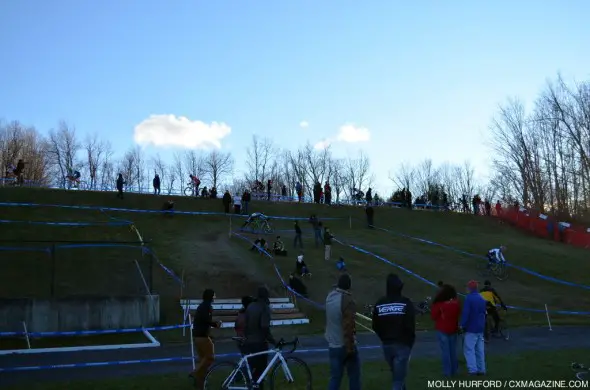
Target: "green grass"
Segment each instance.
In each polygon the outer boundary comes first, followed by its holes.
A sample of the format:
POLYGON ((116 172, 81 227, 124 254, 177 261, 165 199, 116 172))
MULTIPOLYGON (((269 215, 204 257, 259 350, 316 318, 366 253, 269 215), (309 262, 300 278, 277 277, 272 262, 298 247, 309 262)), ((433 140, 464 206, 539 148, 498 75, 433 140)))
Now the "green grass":
MULTIPOLYGON (((226 216, 200 216, 178 215, 169 217, 158 214, 113 212, 42 207, 0 207, 3 220, 108 221, 110 216, 132 221, 163 263, 185 279, 184 297, 199 299, 204 288, 215 288, 218 298, 234 298, 254 293, 259 284, 268 284, 274 296, 284 296, 284 290, 279 283, 269 259, 248 251, 249 244, 235 237, 229 239, 230 218, 226 216)), ((449 250, 365 228, 363 208, 305 204, 254 202, 249 211, 261 211, 268 215, 297 216, 303 228, 306 259, 314 276, 307 283, 311 299, 321 303, 339 275, 333 264, 323 261, 323 249, 314 247, 307 217, 314 212, 320 217, 340 217, 344 220, 325 222, 338 238, 380 255, 433 281, 441 280, 456 285, 460 292, 468 279, 482 279, 478 271, 482 261, 449 250)), ((377 226, 435 241, 477 254, 483 254, 490 248, 503 244, 509 247, 508 260, 546 275, 582 283, 590 270, 585 250, 533 237, 490 218, 450 213, 378 208, 374 219, 377 226)), ((136 249, 106 248, 81 248, 56 251, 55 291, 57 295, 94 294, 139 294, 145 291, 134 261, 138 261, 146 278, 153 280, 153 290, 161 296, 162 323, 173 324, 181 322, 181 313, 178 301, 181 292, 177 283, 136 249)), ((179 211, 223 211, 220 200, 128 194, 124 200, 117 199, 113 193, 87 192, 68 192, 46 189, 0 188, 0 202, 30 202, 46 204, 83 205, 159 210, 165 199, 173 198, 179 211)), ((510 279, 493 283, 508 304, 543 309, 546 303, 551 310, 590 310, 590 293, 581 289, 557 284, 511 269, 510 279)), ((433 288, 400 270, 346 246, 333 246, 333 258, 344 257, 353 279, 353 292, 360 306, 372 303, 385 292, 385 277, 390 272, 398 272, 405 282, 404 292, 416 302, 434 293, 433 288)), ((51 260, 43 253, 2 252, 4 272, 0 273, 1 297, 28 296, 48 296, 51 284, 51 260)), ((0 236, 6 240, 23 238, 41 240, 137 240, 136 234, 126 227, 92 227, 76 228, 30 225, 0 224, 0 236)), ((271 223, 281 234, 290 252, 287 258, 275 258, 285 280, 294 267, 295 254, 292 248, 292 221, 276 220, 271 223)), ((281 330, 285 332, 318 333, 323 327, 323 314, 300 300, 300 306, 312 320, 311 325, 281 330)), ((540 324, 546 321, 545 314, 512 311, 509 318, 511 325, 540 324)), ((584 320, 579 317, 553 315, 552 322, 574 324, 584 320)), ((232 226, 235 230, 244 219, 232 218, 232 226)), ((421 327, 430 328, 430 320, 418 319, 421 327)), ((15 242, 2 245, 23 246, 15 242)))
MULTIPOLYGON (((548 352, 533 352, 514 355, 492 355, 487 358, 487 365, 488 375, 484 377, 469 377, 464 374, 459 375, 455 380, 476 380, 480 379, 493 380, 566 380, 566 387, 568 382, 575 379, 574 373, 569 367, 571 362, 577 361, 583 363, 587 362, 588 350, 565 350, 548 352)), ((7 387, 6 390, 34 389, 55 390, 61 389, 76 390, 127 390, 140 389, 144 390, 169 389, 190 389, 192 385, 187 377, 186 373, 105 380, 81 381, 44 383, 37 385, 23 385, 15 387, 7 387)), ((413 359, 410 364, 410 369, 407 381, 407 387, 411 389, 428 389, 428 381, 442 379, 440 361, 436 359, 413 359)), ((362 371, 363 390, 379 390, 391 388, 391 378, 387 366, 382 362, 368 362, 363 364, 362 371)), ((326 389, 329 378, 329 371, 326 365, 312 365, 313 389, 326 389)), ((294 373, 296 384, 282 387, 294 390, 305 388, 297 385, 297 374, 294 373)), ((342 389, 348 389, 345 376, 342 389)), ((460 370, 464 370, 464 364, 460 364, 460 370)))

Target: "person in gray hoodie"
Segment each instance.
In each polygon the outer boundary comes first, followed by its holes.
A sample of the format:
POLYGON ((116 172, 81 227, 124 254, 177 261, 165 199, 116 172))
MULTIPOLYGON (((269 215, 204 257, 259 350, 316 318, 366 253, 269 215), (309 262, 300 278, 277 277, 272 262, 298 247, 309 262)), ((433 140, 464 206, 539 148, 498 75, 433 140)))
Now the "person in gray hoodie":
POLYGON ((397 275, 393 274, 389 274, 386 283, 386 295, 377 301, 375 305, 372 317, 372 328, 381 340, 385 359, 392 372, 393 386, 393 390, 405 390, 405 380, 407 375, 411 351, 415 341, 415 308, 413 302, 409 299, 401 294, 403 287, 403 283, 397 275))
MULTIPOLYGON (((245 329, 244 333, 245 339, 242 349, 244 354, 252 354, 269 350, 269 342, 275 346, 276 342, 270 331, 271 321, 271 313, 269 297, 269 290, 264 286, 259 287, 256 301, 249 304, 245 312, 245 329)), ((247 359, 252 371, 253 380, 257 381, 260 376, 264 371, 268 362, 268 355, 264 354, 247 359)), ((263 390, 263 382, 258 389, 263 390)))
POLYGON ((345 368, 349 379, 349 390, 361 390, 361 374, 360 359, 356 343, 356 325, 355 321, 356 311, 356 304, 350 292, 351 286, 351 277, 347 274, 342 274, 335 289, 329 293, 326 299, 326 326, 325 337, 329 345, 330 380, 328 390, 339 390, 344 372, 345 368))

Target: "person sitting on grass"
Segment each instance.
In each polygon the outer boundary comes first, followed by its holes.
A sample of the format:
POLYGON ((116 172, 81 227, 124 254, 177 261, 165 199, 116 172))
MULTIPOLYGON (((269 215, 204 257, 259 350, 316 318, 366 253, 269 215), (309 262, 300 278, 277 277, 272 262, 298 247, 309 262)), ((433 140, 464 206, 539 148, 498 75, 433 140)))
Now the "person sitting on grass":
POLYGON ((303 252, 301 252, 296 261, 296 268, 297 274, 303 277, 307 276, 311 276, 311 274, 304 260, 304 256, 303 252))
POLYGON ((275 255, 282 256, 287 256, 287 251, 285 250, 285 246, 283 242, 282 241, 280 236, 277 236, 275 241, 273 245, 273 251, 275 255))
POLYGON ((336 262, 336 266, 338 270, 342 272, 346 272, 346 265, 344 261, 343 257, 340 257, 338 261, 336 262))
POLYGON ((261 237, 260 237, 256 240, 255 240, 254 244, 250 250, 253 251, 258 250, 262 256, 264 253, 264 251, 268 251, 268 245, 265 239, 261 237))
POLYGON ((307 297, 307 289, 305 285, 296 275, 292 273, 289 277, 289 287, 298 294, 302 296, 307 297))

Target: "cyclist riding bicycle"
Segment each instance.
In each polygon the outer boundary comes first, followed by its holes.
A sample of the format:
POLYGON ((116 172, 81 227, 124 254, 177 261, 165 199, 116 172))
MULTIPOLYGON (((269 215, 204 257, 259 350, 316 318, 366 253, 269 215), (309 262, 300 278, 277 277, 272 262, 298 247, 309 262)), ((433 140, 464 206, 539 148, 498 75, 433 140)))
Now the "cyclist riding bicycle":
POLYGON ((75 183, 75 185, 79 185, 80 183, 80 179, 81 175, 79 171, 75 170, 74 172, 70 171, 70 173, 67 177, 69 180, 75 183))
POLYGON ((480 294, 485 301, 487 306, 486 311, 487 314, 492 316, 494 323, 493 333, 498 333, 500 319, 498 314, 497 307, 499 304, 506 312, 507 307, 504 303, 495 289, 491 286, 491 282, 487 279, 484 283, 484 287, 480 290, 480 294))
POLYGON ((199 178, 197 176, 190 174, 189 176, 191 180, 191 182, 198 192, 198 187, 200 186, 201 182, 199 178))
POLYGON ((505 264, 506 262, 505 257, 504 259, 503 253, 508 249, 504 246, 500 246, 499 248, 495 248, 488 251, 487 255, 488 263, 487 268, 489 269, 491 268, 493 264, 505 264))
POLYGON ((252 224, 256 222, 261 222, 263 223, 268 221, 268 219, 263 213, 257 212, 253 212, 248 218, 242 226, 242 228, 246 227, 248 224, 252 224))

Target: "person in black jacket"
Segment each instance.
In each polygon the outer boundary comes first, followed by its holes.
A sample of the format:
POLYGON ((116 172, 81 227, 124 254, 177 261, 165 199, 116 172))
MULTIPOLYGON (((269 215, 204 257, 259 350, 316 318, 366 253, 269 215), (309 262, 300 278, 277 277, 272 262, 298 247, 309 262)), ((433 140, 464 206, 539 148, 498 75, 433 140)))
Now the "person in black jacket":
POLYGON ((298 223, 298 221, 295 221, 294 224, 295 235, 294 242, 294 246, 296 249, 298 242, 299 244, 299 248, 303 249, 302 236, 302 232, 301 228, 298 223))
POLYGON ((372 229, 373 227, 374 229, 374 211, 373 207, 369 205, 370 206, 367 206, 365 210, 367 218, 368 227, 372 229))
MULTIPOLYGON (((266 287, 262 286, 258 288, 257 300, 249 305, 245 312, 246 316, 245 339, 243 346, 243 350, 245 354, 251 354, 265 351, 269 349, 268 343, 276 344, 274 337, 272 336, 270 328, 271 324, 271 313, 269 297, 269 292, 266 287)), ((253 382, 257 381, 260 376, 265 369, 268 361, 268 355, 264 354, 248 359, 252 370, 253 382)), ((258 389, 263 390, 263 382, 258 389)))
POLYGON ((211 289, 206 289, 203 293, 203 301, 197 308, 194 317, 192 331, 193 339, 198 356, 199 362, 195 370, 192 374, 195 382, 195 387, 202 390, 204 386, 204 380, 207 373, 214 360, 214 347, 213 342, 210 337, 210 328, 217 328, 221 326, 221 322, 213 322, 213 309, 212 304, 215 298, 215 292, 211 289))
POLYGON ((377 301, 374 308, 372 318, 372 328, 380 339, 382 344, 385 359, 392 372, 394 389, 404 389, 410 355, 415 341, 415 310, 414 305, 411 300, 401 294, 403 287, 403 283, 397 275, 393 274, 389 274, 387 278, 386 289, 386 295, 377 301))
POLYGON ((153 179, 154 196, 155 195, 160 195, 160 178, 158 174, 155 174, 155 176, 153 179))
POLYGON ((124 184, 126 184, 123 178, 123 176, 120 172, 116 181, 116 186, 118 193, 117 192, 117 197, 123 199, 123 188, 124 184))

